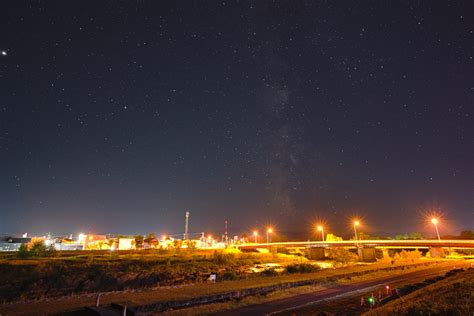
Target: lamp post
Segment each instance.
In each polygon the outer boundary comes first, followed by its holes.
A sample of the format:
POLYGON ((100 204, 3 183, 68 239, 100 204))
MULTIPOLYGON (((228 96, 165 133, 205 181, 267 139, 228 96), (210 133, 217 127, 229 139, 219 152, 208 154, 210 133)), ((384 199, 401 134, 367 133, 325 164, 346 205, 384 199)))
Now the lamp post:
POLYGON ((325 240, 324 229, 322 225, 318 225, 317 228, 317 230, 321 232, 322 239, 323 243, 325 240))
POLYGON ((354 228, 355 238, 356 241, 358 241, 357 231, 356 227, 360 225, 360 222, 357 220, 355 220, 353 224, 354 228))
POLYGON ((273 231, 273 230, 272 228, 268 228, 266 232, 266 240, 268 245, 269 241, 269 233, 270 235, 273 231))
POLYGON ((438 239, 438 241, 441 241, 439 232, 437 224, 438 224, 438 219, 436 218, 432 218, 431 221, 435 227, 438 239))
POLYGON ((257 243, 258 233, 259 232, 255 231, 253 232, 254 238, 254 242, 257 243))

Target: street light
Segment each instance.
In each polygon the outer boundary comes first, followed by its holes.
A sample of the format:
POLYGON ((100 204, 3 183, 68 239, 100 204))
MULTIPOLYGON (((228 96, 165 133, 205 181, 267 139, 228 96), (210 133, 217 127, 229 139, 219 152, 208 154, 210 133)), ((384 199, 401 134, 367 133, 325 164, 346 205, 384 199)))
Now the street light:
POLYGON ((317 230, 321 232, 322 237, 322 241, 325 241, 324 230, 322 225, 318 225, 317 228, 317 230))
POLYGON ((356 241, 358 241, 357 231, 356 227, 360 225, 360 222, 357 220, 355 220, 353 224, 354 228, 355 238, 356 241))
POLYGON ((255 241, 256 244, 257 242, 258 232, 256 231, 253 232, 253 233, 255 241))
POLYGON ((273 230, 272 228, 268 228, 266 233, 267 245, 269 242, 269 233, 270 235, 273 231, 273 230))
POLYGON ((441 241, 439 232, 437 224, 438 224, 438 219, 436 218, 432 218, 431 221, 435 227, 437 235, 439 241, 441 241))

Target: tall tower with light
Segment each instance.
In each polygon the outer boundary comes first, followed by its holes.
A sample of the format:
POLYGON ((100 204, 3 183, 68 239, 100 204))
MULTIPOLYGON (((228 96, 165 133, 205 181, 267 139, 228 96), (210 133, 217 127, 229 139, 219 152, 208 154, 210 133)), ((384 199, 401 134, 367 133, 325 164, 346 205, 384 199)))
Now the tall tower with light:
POLYGON ((188 211, 186 211, 185 216, 185 234, 184 239, 187 240, 189 239, 189 218, 190 212, 188 211))

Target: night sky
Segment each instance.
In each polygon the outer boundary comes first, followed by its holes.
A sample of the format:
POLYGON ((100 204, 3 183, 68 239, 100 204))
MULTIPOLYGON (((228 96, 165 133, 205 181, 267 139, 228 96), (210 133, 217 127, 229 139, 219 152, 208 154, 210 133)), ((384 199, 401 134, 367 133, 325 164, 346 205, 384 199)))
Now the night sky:
POLYGON ((362 231, 394 233, 417 231, 435 232, 425 221, 425 214, 442 213, 441 235, 474 228, 474 8, 473 1, 176 1, 11 1, 2 4, 0 21, 0 233, 147 233, 184 232, 184 211, 190 210, 190 231, 221 233, 227 218, 231 235, 272 224, 277 233, 306 238, 317 219, 325 219, 330 233, 345 234, 350 232, 349 220, 356 214, 362 218, 362 231))

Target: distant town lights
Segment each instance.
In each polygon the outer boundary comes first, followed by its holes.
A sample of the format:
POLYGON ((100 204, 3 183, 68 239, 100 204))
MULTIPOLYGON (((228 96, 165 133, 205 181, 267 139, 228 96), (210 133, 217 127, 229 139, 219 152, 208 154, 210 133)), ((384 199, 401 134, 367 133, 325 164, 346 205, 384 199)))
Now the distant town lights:
POLYGON ((81 232, 78 236, 78 241, 81 242, 82 242, 86 239, 86 235, 82 233, 81 232))

